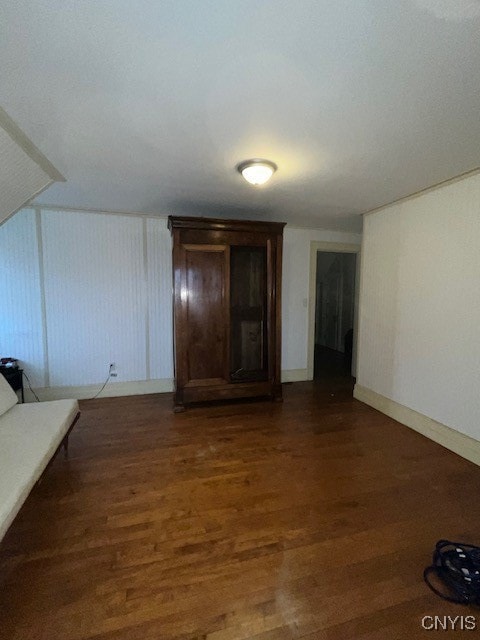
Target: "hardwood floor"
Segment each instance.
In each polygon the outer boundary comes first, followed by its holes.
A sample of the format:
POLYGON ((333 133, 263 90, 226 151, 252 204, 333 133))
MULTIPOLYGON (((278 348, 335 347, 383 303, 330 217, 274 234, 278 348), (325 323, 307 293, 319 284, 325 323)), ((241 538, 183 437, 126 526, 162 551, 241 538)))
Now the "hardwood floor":
POLYGON ((480 469, 352 398, 350 383, 338 381, 284 385, 284 404, 259 401, 191 409, 183 414, 172 414, 170 396, 155 395, 82 401, 82 416, 70 438, 70 460, 59 455, 32 493, 0 547, 0 637, 4 640, 135 640, 202 639, 215 640, 290 640, 406 639, 432 636, 420 626, 422 615, 474 615, 476 611, 440 601, 423 583, 422 572, 439 537, 480 543, 480 469))

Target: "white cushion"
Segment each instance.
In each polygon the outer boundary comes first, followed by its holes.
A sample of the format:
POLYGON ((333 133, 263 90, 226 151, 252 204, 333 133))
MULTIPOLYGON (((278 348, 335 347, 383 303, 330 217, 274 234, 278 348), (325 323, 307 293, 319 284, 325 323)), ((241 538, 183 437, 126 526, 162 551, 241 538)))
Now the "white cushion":
POLYGON ((60 400, 40 403, 19 404, 0 417, 0 540, 1 540, 33 487, 64 438, 79 410, 77 400, 60 400))
POLYGON ((16 394, 6 380, 3 375, 0 375, 0 416, 2 415, 12 407, 18 402, 18 398, 16 394))

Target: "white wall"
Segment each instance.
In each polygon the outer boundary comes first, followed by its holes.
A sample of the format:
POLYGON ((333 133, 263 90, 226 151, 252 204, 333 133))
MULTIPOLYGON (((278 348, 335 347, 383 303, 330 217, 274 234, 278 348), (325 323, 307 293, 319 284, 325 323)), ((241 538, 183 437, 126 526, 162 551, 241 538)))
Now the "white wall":
MULTIPOLYGON (((107 377, 109 362, 116 362, 118 375, 105 391, 103 395, 171 390, 173 377, 171 241, 165 218, 148 218, 133 214, 117 215, 77 211, 48 210, 39 207, 19 212, 0 228, 0 245, 3 267, 0 273, 0 300, 7 300, 9 312, 3 313, 0 322, 0 355, 18 357, 36 387, 70 387, 56 392, 43 391, 43 398, 67 395, 91 396, 107 377)), ((288 228, 285 229, 282 297, 283 337, 282 369, 286 379, 304 379, 306 375, 310 244, 312 240, 334 242, 360 242, 359 234, 288 228)))
POLYGON ((145 231, 147 236, 146 242, 147 252, 147 294, 148 316, 148 357, 151 379, 171 379, 173 375, 173 313, 171 301, 172 295, 172 252, 171 235, 168 229, 165 219, 147 219, 145 231))
MULTIPOLYGON (((34 387, 87 387, 78 395, 91 396, 95 391, 87 385, 99 386, 107 379, 109 362, 115 362, 118 375, 107 388, 105 395, 138 391, 164 391, 172 388, 173 366, 172 357, 171 242, 165 219, 149 219, 136 215, 114 215, 84 212, 54 211, 37 208, 20 211, 0 228, 0 247, 2 259, 0 274, 0 299, 6 301, 0 322, 0 354, 19 358, 34 387), (149 386, 129 386, 131 381, 156 381, 149 386)), ((66 395, 61 392, 54 394, 43 392, 43 398, 66 395)), ((66 394, 76 394, 76 389, 69 389, 66 394)))
POLYGON ((477 174, 389 207, 365 217, 363 237, 359 341, 358 385, 480 441, 480 175, 477 174))
POLYGON ((46 319, 48 343, 48 361, 50 386, 82 385, 105 380, 108 363, 115 362, 118 372, 117 381, 147 379, 145 339, 146 281, 144 269, 143 220, 138 217, 99 215, 92 213, 77 214, 69 212, 44 211, 41 215, 43 247, 46 319))
POLYGON ((42 387, 46 385, 45 374, 45 350, 42 315, 42 300, 40 282, 40 270, 35 212, 29 208, 17 213, 0 227, 0 357, 15 357, 28 363, 28 374, 33 385, 42 387))

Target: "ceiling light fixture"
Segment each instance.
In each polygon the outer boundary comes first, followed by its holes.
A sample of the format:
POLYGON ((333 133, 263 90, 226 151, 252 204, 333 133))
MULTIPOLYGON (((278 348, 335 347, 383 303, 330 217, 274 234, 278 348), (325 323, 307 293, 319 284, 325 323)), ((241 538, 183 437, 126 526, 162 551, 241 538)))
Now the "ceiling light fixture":
POLYGON ((242 162, 236 167, 238 171, 244 178, 248 182, 253 185, 258 186, 266 183, 277 169, 277 165, 269 160, 259 159, 251 159, 242 162))

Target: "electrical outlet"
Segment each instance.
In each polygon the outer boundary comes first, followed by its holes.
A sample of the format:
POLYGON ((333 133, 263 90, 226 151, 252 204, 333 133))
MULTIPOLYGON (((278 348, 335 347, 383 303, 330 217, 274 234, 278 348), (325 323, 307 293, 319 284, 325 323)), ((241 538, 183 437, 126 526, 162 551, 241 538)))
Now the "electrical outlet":
POLYGON ((109 373, 110 377, 117 377, 116 367, 116 363, 112 362, 109 366, 109 373))

